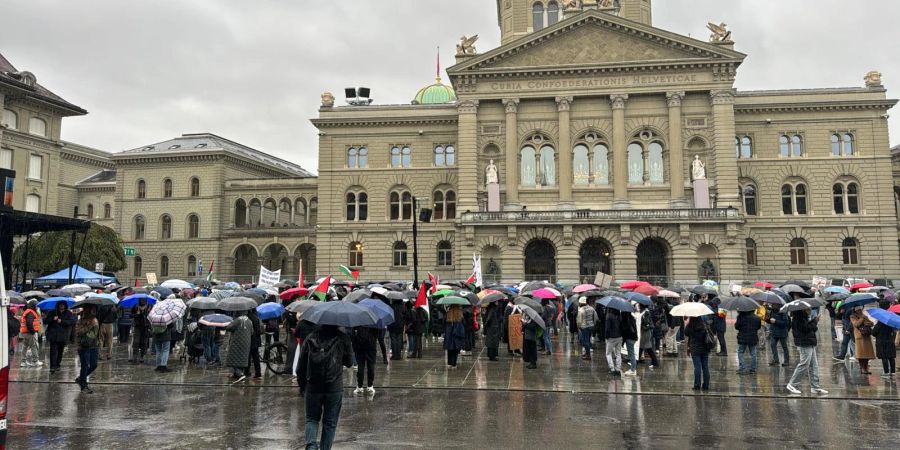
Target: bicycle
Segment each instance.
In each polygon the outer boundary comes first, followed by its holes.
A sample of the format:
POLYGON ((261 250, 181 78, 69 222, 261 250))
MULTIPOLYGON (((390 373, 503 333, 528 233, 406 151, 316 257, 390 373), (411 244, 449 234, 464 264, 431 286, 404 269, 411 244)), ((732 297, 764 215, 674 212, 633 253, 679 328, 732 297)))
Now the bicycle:
MULTIPOLYGON (((266 345, 264 349, 263 358, 262 362, 266 364, 267 369, 271 372, 277 375, 284 375, 290 373, 291 364, 288 360, 288 348, 286 344, 279 341, 275 341, 266 345)), ((267 333, 266 334, 271 335, 274 333, 267 333)))

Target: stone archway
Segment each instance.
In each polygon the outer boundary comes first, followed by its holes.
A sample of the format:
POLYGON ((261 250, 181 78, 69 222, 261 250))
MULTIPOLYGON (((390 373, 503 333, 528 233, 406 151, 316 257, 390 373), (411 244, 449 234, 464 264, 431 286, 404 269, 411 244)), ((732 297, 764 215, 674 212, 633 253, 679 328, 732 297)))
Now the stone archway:
POLYGON ((273 271, 281 270, 283 275, 287 274, 289 255, 287 248, 281 244, 275 243, 266 247, 263 252, 263 264, 268 270, 273 271))
POLYGON ((720 267, 718 259, 718 252, 715 246, 708 244, 702 244, 697 249, 697 274, 699 281, 710 280, 720 282, 720 267))
POLYGON ((486 282, 500 282, 502 275, 501 252, 499 247, 492 245, 487 245, 482 250, 482 268, 483 280, 486 282))
POLYGON ((611 261, 612 253, 610 246, 604 241, 597 238, 591 238, 584 241, 581 246, 579 252, 579 269, 580 281, 586 283, 593 282, 598 271, 612 276, 612 265, 611 261))
POLYGON ((248 244, 242 244, 234 250, 234 271, 233 276, 237 279, 250 279, 257 276, 259 272, 259 267, 258 262, 259 258, 256 248, 248 244))
POLYGON ((295 252, 295 259, 301 262, 304 281, 314 281, 316 278, 316 247, 312 244, 307 243, 299 246, 295 252))
POLYGON ((545 280, 555 282, 556 278, 556 250, 552 242, 546 239, 536 239, 528 243, 524 250, 524 276, 525 280, 545 280))
POLYGON ((655 238, 647 238, 640 242, 636 249, 637 263, 637 275, 639 280, 650 282, 652 284, 665 287, 669 285, 670 263, 670 252, 668 247, 662 240, 655 238))

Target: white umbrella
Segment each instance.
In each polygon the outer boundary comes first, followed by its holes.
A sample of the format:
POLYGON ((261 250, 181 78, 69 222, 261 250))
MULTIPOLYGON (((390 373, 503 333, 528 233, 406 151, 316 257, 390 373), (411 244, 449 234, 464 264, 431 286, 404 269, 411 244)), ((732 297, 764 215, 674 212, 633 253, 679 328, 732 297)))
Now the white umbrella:
POLYGON ((682 296, 681 295, 673 291, 667 290, 661 290, 657 295, 658 297, 671 298, 679 298, 682 296))
POLYGON ((698 317, 715 314, 707 305, 701 303, 691 302, 689 303, 683 303, 672 308, 669 315, 680 317, 698 317))
POLYGON ((175 279, 170 279, 160 284, 161 287, 165 287, 171 289, 191 289, 195 287, 193 285, 183 280, 175 279))

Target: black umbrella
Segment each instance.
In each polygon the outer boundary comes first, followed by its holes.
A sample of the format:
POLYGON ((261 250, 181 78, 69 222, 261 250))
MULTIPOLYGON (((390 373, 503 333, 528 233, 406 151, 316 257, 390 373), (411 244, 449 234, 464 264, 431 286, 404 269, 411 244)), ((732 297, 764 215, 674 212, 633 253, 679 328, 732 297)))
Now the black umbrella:
POLYGON ((116 306, 117 303, 111 299, 106 297, 94 296, 90 296, 86 298, 75 303, 71 308, 74 309, 89 305, 93 305, 98 307, 111 306, 116 306))
POLYGON ((465 298, 469 301, 471 305, 478 305, 478 304, 480 300, 477 296, 477 295, 469 291, 460 291, 457 295, 463 298, 465 298))
POLYGON ((793 279, 792 280, 788 280, 781 285, 783 287, 787 285, 791 285, 791 284, 799 286, 807 290, 811 288, 811 284, 808 282, 803 280, 793 279))
POLYGON ((834 293, 826 297, 827 302, 834 302, 841 301, 845 300, 850 297, 851 294, 843 293, 834 293))
POLYGON ((296 313, 304 313, 311 308, 321 303, 322 302, 311 300, 298 300, 300 301, 295 301, 288 305, 285 309, 288 311, 296 313))
POLYGON ((529 292, 543 288, 556 288, 553 284, 543 281, 533 281, 528 283, 521 289, 521 293, 529 292))
POLYGON ((526 305, 519 305, 518 308, 533 321, 542 328, 546 330, 546 325, 540 314, 532 308, 526 305))
POLYGON ((514 305, 525 305, 536 310, 544 310, 540 302, 528 297, 517 297, 514 301, 514 305))
POLYGON ((751 295, 750 294, 750 298, 756 301, 770 304, 775 305, 783 305, 787 303, 780 297, 776 294, 772 292, 766 292, 758 292, 751 295))
POLYGON ((690 289, 690 292, 697 295, 718 295, 718 292, 710 287, 701 285, 699 285, 690 289))
POLYGON ((199 288, 207 288, 211 287, 211 283, 207 280, 204 278, 197 278, 189 282, 199 288))
POLYGON ((218 309, 225 311, 248 311, 257 307, 257 302, 249 298, 243 297, 230 297, 222 300, 218 303, 218 309))
POLYGON ((780 310, 781 313, 785 313, 790 312, 802 310, 808 310, 814 308, 811 304, 804 300, 796 300, 786 304, 780 310))
POLYGON ((197 310, 214 310, 218 309, 219 300, 214 298, 206 297, 198 297, 187 302, 186 305, 189 308, 197 310))
POLYGON ((486 296, 480 300, 479 305, 483 306, 493 302, 496 302, 508 299, 504 294, 497 292, 498 293, 493 293, 486 296))
POLYGON ((362 300, 368 298, 372 298, 372 292, 368 289, 359 289, 351 292, 344 297, 343 301, 354 303, 358 303, 362 300))
POLYGON ((747 297, 740 296, 738 297, 732 297, 724 298, 719 306, 719 308, 732 311, 749 312, 758 310, 760 306, 757 302, 752 299, 747 297))
POLYGON ((350 328, 362 326, 372 326, 378 323, 378 317, 371 309, 347 302, 329 302, 325 303, 321 303, 312 307, 304 313, 303 319, 318 325, 332 325, 342 327, 350 328))
POLYGON ((798 285, 794 284, 785 284, 781 286, 781 290, 786 293, 790 294, 795 293, 803 293, 807 290, 802 287, 798 285))

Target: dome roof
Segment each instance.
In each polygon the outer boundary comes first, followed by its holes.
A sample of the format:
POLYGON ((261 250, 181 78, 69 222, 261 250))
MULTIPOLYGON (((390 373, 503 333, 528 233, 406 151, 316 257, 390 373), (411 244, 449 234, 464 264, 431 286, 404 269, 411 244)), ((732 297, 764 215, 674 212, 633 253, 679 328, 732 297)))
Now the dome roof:
POLYGON ((456 101, 456 96, 452 87, 448 85, 444 85, 438 77, 434 84, 423 88, 419 90, 413 101, 413 104, 437 104, 450 103, 456 101))

